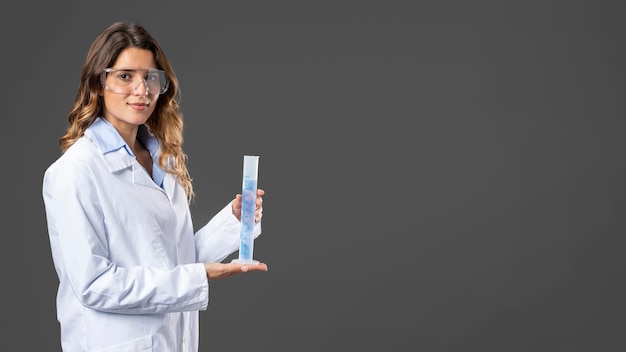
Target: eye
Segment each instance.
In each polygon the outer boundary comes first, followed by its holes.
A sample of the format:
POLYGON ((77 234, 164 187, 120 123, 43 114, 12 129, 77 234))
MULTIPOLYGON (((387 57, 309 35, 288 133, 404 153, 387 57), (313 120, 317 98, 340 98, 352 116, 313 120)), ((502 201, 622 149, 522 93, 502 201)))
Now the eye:
POLYGON ((146 77, 145 79, 148 81, 159 81, 159 74, 157 73, 149 73, 146 77))
POLYGON ((132 75, 130 72, 126 71, 122 71, 117 74, 117 78, 123 81, 132 81, 132 75))

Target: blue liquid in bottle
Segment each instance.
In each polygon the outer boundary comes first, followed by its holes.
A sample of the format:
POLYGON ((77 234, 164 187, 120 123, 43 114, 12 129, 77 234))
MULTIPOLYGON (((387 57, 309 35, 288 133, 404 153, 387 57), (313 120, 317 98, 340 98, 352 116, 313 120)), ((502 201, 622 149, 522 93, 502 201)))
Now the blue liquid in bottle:
POLYGON ((256 203, 258 169, 258 156, 245 155, 244 159, 242 183, 242 200, 241 221, 239 258, 232 261, 247 264, 257 264, 260 262, 253 259, 254 234, 256 203))
POLYGON ((243 262, 253 262, 253 252, 254 238, 253 233, 255 222, 256 195, 257 187, 257 179, 243 179, 242 198, 241 226, 240 239, 241 243, 240 245, 239 260, 243 262))

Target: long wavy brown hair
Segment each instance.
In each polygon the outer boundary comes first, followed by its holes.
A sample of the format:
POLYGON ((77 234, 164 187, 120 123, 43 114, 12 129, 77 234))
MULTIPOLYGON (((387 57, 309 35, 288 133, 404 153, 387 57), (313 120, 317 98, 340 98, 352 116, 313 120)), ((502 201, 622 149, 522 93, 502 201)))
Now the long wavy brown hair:
POLYGON ((102 88, 100 77, 104 69, 113 65, 120 53, 124 50, 131 47, 150 50, 154 55, 158 68, 164 70, 170 81, 168 90, 158 98, 154 111, 145 124, 149 132, 156 137, 160 144, 160 153, 157 162, 165 171, 176 176, 186 193, 188 202, 191 202, 194 196, 192 181, 187 168, 187 156, 182 150, 183 138, 183 120, 178 101, 180 94, 178 82, 172 66, 159 44, 141 24, 117 22, 111 25, 98 35, 89 48, 82 70, 80 83, 75 101, 68 115, 69 126, 66 132, 59 140, 60 146, 63 153, 81 137, 85 131, 103 112, 103 100, 99 93, 102 88))

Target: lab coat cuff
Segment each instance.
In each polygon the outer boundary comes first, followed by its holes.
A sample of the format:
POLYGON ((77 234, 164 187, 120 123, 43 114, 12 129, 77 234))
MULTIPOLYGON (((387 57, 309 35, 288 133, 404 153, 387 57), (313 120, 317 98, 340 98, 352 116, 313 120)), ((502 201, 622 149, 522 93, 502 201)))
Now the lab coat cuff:
POLYGON ((208 308, 209 294, 209 287, 208 280, 204 263, 197 263, 195 264, 190 264, 190 271, 193 275, 197 277, 196 281, 199 282, 199 290, 198 303, 199 303, 198 310, 205 310, 208 308))

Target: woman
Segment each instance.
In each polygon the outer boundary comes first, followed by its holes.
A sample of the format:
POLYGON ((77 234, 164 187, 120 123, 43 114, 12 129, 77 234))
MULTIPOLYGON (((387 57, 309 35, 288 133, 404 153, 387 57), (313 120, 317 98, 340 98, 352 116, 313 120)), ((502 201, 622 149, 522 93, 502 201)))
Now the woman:
MULTIPOLYGON (((69 127, 60 140, 62 155, 44 172, 43 195, 53 260, 58 277, 57 314, 61 329, 61 344, 64 351, 198 351, 198 312, 208 307, 209 281, 245 272, 267 271, 267 264, 220 263, 238 249, 241 214, 241 193, 195 234, 189 209, 194 193, 182 146, 183 119, 177 102, 179 87, 172 67, 158 43, 142 26, 132 23, 115 23, 100 34, 90 46, 83 68, 78 93, 68 117, 69 127)), ((254 237, 259 237, 261 230, 263 189, 257 191, 254 237)))

